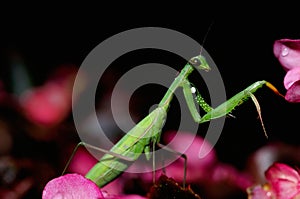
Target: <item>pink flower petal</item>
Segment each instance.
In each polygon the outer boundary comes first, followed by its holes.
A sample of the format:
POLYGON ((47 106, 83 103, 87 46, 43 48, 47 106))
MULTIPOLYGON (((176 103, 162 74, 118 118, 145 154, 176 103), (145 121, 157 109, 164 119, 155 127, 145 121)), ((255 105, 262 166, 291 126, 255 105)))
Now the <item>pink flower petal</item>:
POLYGON ((294 83, 288 90, 285 96, 285 99, 290 102, 295 103, 296 103, 300 102, 300 80, 295 82, 294 83))
POLYGON ((133 194, 129 194, 131 195, 126 195, 117 197, 117 199, 148 199, 145 197, 133 194))
POLYGON ((45 187, 42 194, 42 199, 80 199, 84 198, 95 199, 100 199, 104 198, 101 191, 97 185, 95 183, 81 175, 77 174, 73 173, 75 174, 67 174, 54 179, 48 182, 45 187))
POLYGON ((214 167, 210 177, 206 179, 206 182, 208 182, 212 184, 215 184, 223 182, 227 184, 230 184, 234 186, 234 187, 238 187, 239 189, 244 190, 252 184, 252 180, 250 176, 248 174, 240 172, 236 168, 229 164, 221 163, 219 163, 214 167))
POLYGON ((62 66, 55 70, 53 73, 45 83, 45 84, 35 88, 25 91, 20 97, 20 102, 21 106, 24 110, 26 117, 33 122, 37 124, 47 126, 47 127, 56 125, 63 121, 70 112, 71 108, 73 83, 76 76, 77 70, 75 66, 69 65, 65 65, 67 66, 62 66))
POLYGON ((285 76, 284 81, 284 85, 286 89, 289 89, 295 82, 300 80, 300 67, 296 68, 294 68, 288 71, 285 76))
POLYGON ((273 47, 273 52, 274 54, 278 59, 281 64, 285 70, 290 70, 297 67, 300 67, 300 39, 281 39, 275 41, 273 47))
MULTIPOLYGON (((126 181, 124 179, 124 174, 126 174, 127 173, 123 173, 123 175, 122 175, 116 179, 109 183, 100 189, 103 191, 103 194, 106 193, 109 195, 107 196, 112 195, 120 195, 124 192, 124 188, 126 181)), ((107 198, 109 198, 108 196, 107 198)))
MULTIPOLYGON (((168 146, 169 147, 176 151, 186 154, 188 158, 187 171, 187 179, 186 177, 187 182, 197 181, 201 180, 206 179, 207 172, 217 161, 216 154, 212 147, 209 143, 199 136, 195 136, 195 135, 188 132, 173 132, 168 132, 164 133, 164 142, 169 143, 168 146), (201 146, 204 153, 208 152, 206 156, 202 158, 199 158, 199 153, 201 146), (182 143, 191 143, 191 145, 184 151, 187 146, 182 143)), ((167 167, 167 174, 172 177, 176 181, 182 181, 183 177, 183 168, 184 170, 183 164, 184 160, 181 158, 174 163, 167 167)))
POLYGON ((107 194, 104 192, 103 191, 103 195, 105 199, 146 199, 148 198, 139 195, 133 194, 125 194, 127 195, 119 194, 107 194))
POLYGON ((300 188, 299 184, 300 178, 299 174, 296 170, 285 164, 281 163, 274 163, 273 165, 269 167, 265 174, 267 179, 270 183, 272 187, 272 188, 279 198, 292 198, 300 192, 300 188))
POLYGON ((79 148, 74 156, 71 161, 69 167, 68 172, 82 174, 80 175, 85 175, 98 161, 95 157, 88 152, 86 148, 82 147, 80 148, 79 148))
POLYGON ((247 189, 248 199, 271 199, 275 198, 274 195, 270 189, 271 188, 267 185, 262 186, 260 185, 256 185, 252 187, 250 187, 247 189))
POLYGON ((300 194, 299 185, 293 182, 286 180, 279 180, 272 183, 273 189, 276 194, 278 198, 287 199, 294 198, 294 196, 300 194))
POLYGON ((273 182, 271 181, 278 180, 287 180, 292 182, 297 183, 300 181, 300 177, 298 172, 294 169, 287 165, 282 163, 275 163, 269 167, 265 174, 268 181, 273 182))
POLYGON ((69 112, 71 108, 71 94, 67 93, 65 89, 59 85, 54 83, 49 83, 41 87, 30 90, 24 93, 21 97, 21 104, 27 117, 32 121, 39 124, 49 126, 55 125, 63 120, 69 112))

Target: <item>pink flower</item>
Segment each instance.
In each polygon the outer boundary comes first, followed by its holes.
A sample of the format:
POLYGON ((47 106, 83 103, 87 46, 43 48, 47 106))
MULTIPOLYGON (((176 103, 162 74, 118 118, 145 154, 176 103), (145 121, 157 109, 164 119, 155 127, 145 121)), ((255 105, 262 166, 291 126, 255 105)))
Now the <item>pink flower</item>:
POLYGON ((240 190, 244 190, 252 184, 252 180, 250 176, 246 173, 240 171, 236 169, 236 168, 229 164, 223 163, 218 163, 212 170, 211 175, 202 183, 209 183, 210 185, 225 184, 233 186, 231 187, 239 188, 240 190))
POLYGON ((36 124, 45 126, 49 127, 57 125, 65 119, 69 113, 71 109, 72 97, 72 88, 75 76, 76 76, 77 70, 74 66, 65 66, 59 68, 48 80, 44 85, 26 91, 21 95, 20 100, 21 107, 22 107, 27 118, 36 124))
POLYGON ((247 189, 248 199, 273 199, 275 198, 274 194, 270 188, 269 184, 264 184, 266 185, 257 185, 250 187, 247 189))
POLYGON ((251 199, 256 199, 260 198, 265 199, 271 198, 280 199, 293 199, 300 198, 300 176, 298 171, 287 165, 282 163, 275 162, 266 170, 265 175, 267 182, 263 185, 257 185, 247 188, 248 197, 251 199))
POLYGON ((53 179, 47 183, 43 191, 42 195, 42 199, 86 199, 84 198, 91 199, 147 199, 144 197, 139 195, 133 194, 124 195, 120 194, 120 195, 111 194, 101 190, 94 182, 86 178, 82 175, 74 173, 66 174, 57 178, 53 179))
POLYGON ((286 199, 295 198, 296 196, 300 197, 300 179, 299 172, 287 165, 282 163, 274 163, 266 172, 265 174, 267 179, 271 185, 274 191, 279 199, 286 199))
POLYGON ((275 55, 278 59, 281 64, 286 71, 293 69, 297 67, 300 67, 300 39, 279 39, 281 40, 276 40, 273 47, 273 51, 275 55))
POLYGON ((80 175, 85 175, 98 161, 93 155, 88 152, 86 148, 82 147, 80 147, 77 151, 72 160, 70 163, 69 167, 67 170, 68 172, 82 174, 80 175))
MULTIPOLYGON (((171 149, 185 154, 188 158, 187 170, 187 174, 186 178, 187 182, 196 182, 206 180, 208 172, 213 166, 217 161, 216 153, 210 143, 206 141, 201 137, 188 132, 178 132, 178 134, 174 131, 171 131, 164 133, 164 141, 169 143, 168 147, 173 148, 171 149), (204 158, 199 158, 199 151, 202 146, 202 153, 207 154, 204 158), (191 143, 191 145, 184 151, 187 146, 182 143, 191 143), (178 137, 174 140, 173 140, 175 136, 178 137)), ((172 177, 176 181, 182 181, 183 178, 184 160, 183 158, 179 158, 178 160, 167 167, 167 174, 172 177)))
POLYGON ((294 102, 296 103, 300 102, 300 81, 296 81, 288 90, 286 94, 285 99, 290 102, 294 102))
MULTIPOLYGON (((187 132, 178 132, 170 131, 164 133, 164 140, 171 149, 185 154, 187 157, 187 172, 186 181, 188 185, 191 184, 196 185, 203 188, 205 191, 204 195, 208 198, 223 198, 227 196, 229 197, 237 191, 243 191, 252 184, 252 180, 251 176, 244 172, 238 170, 233 166, 219 161, 216 152, 211 144, 200 136, 187 132), (202 158, 203 155, 199 154, 201 146, 202 148, 201 153, 208 154, 202 158), (190 142, 190 147, 185 145, 190 142)), ((166 167, 166 174, 178 182, 182 182, 183 177, 184 161, 181 157, 174 162, 166 167)))
POLYGON ((124 195, 118 196, 108 197, 105 199, 148 199, 145 197, 134 194, 130 194, 128 195, 124 195))
POLYGON ((281 39, 275 41, 273 47, 273 52, 276 57, 287 73, 284 79, 284 85, 287 90, 286 94, 285 99, 290 102, 300 102, 300 88, 299 84, 300 78, 300 39, 281 39))
POLYGON ((54 179, 53 179, 47 183, 43 191, 42 196, 43 199, 74 199, 78 198, 79 199, 83 198, 96 199, 100 199, 104 198, 102 193, 98 186, 95 183, 81 175, 77 174, 73 173, 75 174, 67 174, 54 179))
MULTIPOLYGON (((186 179, 188 183, 215 184, 224 182, 229 183, 234 186, 243 189, 249 186, 251 182, 250 177, 243 173, 239 171, 231 165, 219 162, 215 151, 209 142, 204 140, 201 136, 196 136, 190 133, 186 132, 179 132, 177 136, 175 132, 166 132, 164 135, 164 140, 169 143, 176 135, 178 138, 170 143, 169 147, 186 155, 188 164, 187 165, 187 177, 186 179), (199 151, 202 146, 202 152, 207 155, 201 159, 199 156, 199 151), (186 151, 183 150, 186 146, 181 143, 191 143, 191 144, 186 151)), ((177 181, 182 181, 183 177, 182 172, 184 168, 183 163, 184 160, 181 158, 166 168, 167 174, 173 178, 177 181)))
POLYGON ((71 100, 70 96, 60 85, 49 83, 41 87, 28 91, 22 95, 22 99, 21 103, 24 109, 26 117, 33 122, 41 125, 50 126, 55 125, 62 121, 66 116, 69 113, 71 100))

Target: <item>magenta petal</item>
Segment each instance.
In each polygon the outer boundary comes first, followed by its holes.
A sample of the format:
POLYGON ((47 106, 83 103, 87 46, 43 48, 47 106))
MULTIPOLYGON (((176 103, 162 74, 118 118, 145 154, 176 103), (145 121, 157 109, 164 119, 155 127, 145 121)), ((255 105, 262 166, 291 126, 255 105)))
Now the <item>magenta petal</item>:
POLYGON ((66 91, 67 90, 57 84, 53 83, 48 83, 41 87, 26 91, 22 94, 20 102, 28 119, 34 122, 42 125, 51 126, 55 125, 62 121, 67 115, 69 112, 71 107, 70 102, 71 104, 71 93, 66 91))
POLYGON ((286 96, 285 94, 285 99, 290 102, 295 103, 299 103, 300 101, 300 80, 296 82, 287 90, 286 96))
POLYGON ((266 172, 265 174, 267 179, 270 183, 274 191, 279 197, 280 198, 292 198, 297 194, 300 192, 299 185, 300 178, 299 174, 296 170, 285 164, 279 163, 274 163, 266 172))
MULTIPOLYGON (((187 170, 187 174, 186 178, 187 182, 192 182, 204 180, 206 179, 208 172, 213 166, 217 161, 216 153, 212 145, 201 137, 193 134, 189 132, 184 132, 168 131, 170 132, 165 132, 163 136, 163 140, 168 143, 168 147, 172 148, 174 150, 185 154, 188 158, 187 170), (202 152, 207 155, 204 157, 199 156, 199 151, 202 146, 202 152), (190 143, 189 147, 186 143, 190 143)), ((175 181, 181 181, 183 177, 182 175, 184 167, 183 162, 185 161, 180 157, 176 162, 170 165, 167 169, 168 175, 172 177, 175 181)))
POLYGON ((204 167, 209 167, 217 161, 216 153, 212 145, 201 137, 192 133, 188 132, 182 132, 170 131, 165 133, 164 132, 164 137, 163 137, 165 142, 169 143, 168 147, 170 147, 175 150, 182 153, 185 153, 189 158, 190 163, 188 164, 195 166, 199 168, 204 167), (199 153, 201 148, 202 146, 202 152, 207 155, 203 158, 201 153, 200 155, 199 153), (190 143, 190 145, 188 146, 181 144, 184 143, 190 143), (174 139, 176 135, 177 139, 174 139))
POLYGON ((73 173, 75 174, 67 174, 54 179, 48 182, 45 187, 43 191, 42 198, 45 199, 77 199, 83 198, 96 199, 100 199, 104 198, 101 191, 97 185, 95 183, 81 175, 77 174, 73 173))
POLYGON ((212 184, 216 184, 222 182, 233 185, 243 190, 250 186, 251 186, 252 182, 251 178, 248 174, 240 172, 236 168, 229 164, 220 163, 214 167, 211 175, 210 178, 206 179, 207 182, 211 182, 212 184))
POLYGON ((274 198, 274 194, 270 191, 268 186, 254 185, 256 186, 250 187, 247 189, 248 196, 248 199, 270 199, 274 198))
POLYGON ((272 184, 272 181, 281 180, 287 180, 296 183, 300 181, 300 177, 298 172, 294 169, 287 165, 282 163, 275 163, 269 167, 265 174, 268 181, 270 181, 272 184))
POLYGON ((278 59, 281 64, 284 68, 285 70, 289 70, 294 68, 296 67, 300 67, 300 39, 281 39, 275 41, 273 47, 273 52, 274 54, 278 59))
POLYGON ((79 148, 76 153, 72 159, 69 166, 68 172, 80 174, 85 175, 98 161, 97 159, 88 152, 86 148, 79 148))
POLYGON ((295 68, 288 71, 285 76, 284 81, 284 85, 286 89, 289 89, 295 82, 300 80, 300 67, 296 68, 295 68))
POLYGON ((133 194, 131 194, 129 195, 119 196, 118 199, 148 199, 145 197, 133 194))
POLYGON ((287 180, 278 180, 272 184, 274 192, 275 192, 278 198, 284 198, 282 199, 288 198, 286 199, 293 198, 300 193, 299 186, 298 184, 287 180))

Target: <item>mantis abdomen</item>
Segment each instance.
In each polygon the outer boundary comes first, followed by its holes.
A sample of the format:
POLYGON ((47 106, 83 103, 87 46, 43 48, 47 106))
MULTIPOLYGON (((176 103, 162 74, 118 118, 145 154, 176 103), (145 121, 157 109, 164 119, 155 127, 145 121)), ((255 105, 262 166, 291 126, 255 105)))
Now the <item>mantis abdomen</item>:
POLYGON ((90 179, 96 183, 100 187, 102 187, 116 178, 128 168, 130 162, 137 160, 140 155, 144 152, 147 159, 150 159, 150 151, 151 143, 155 144, 159 142, 161 131, 166 119, 166 109, 159 107, 154 110, 146 117, 142 120, 124 136, 109 150, 116 154, 120 154, 120 158, 109 154, 105 154, 99 161, 85 176, 90 179))

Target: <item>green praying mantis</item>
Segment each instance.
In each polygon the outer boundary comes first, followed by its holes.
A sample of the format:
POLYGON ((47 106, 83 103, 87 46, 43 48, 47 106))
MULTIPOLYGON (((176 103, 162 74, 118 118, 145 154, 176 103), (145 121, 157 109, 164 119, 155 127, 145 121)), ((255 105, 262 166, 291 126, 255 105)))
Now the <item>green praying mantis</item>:
MULTIPOLYGON (((194 97, 194 88, 188 79, 189 76, 195 69, 209 71, 210 67, 204 56, 201 54, 190 59, 177 76, 156 108, 148 115, 143 119, 124 136, 108 151, 82 143, 76 146, 83 145, 93 148, 96 148, 106 153, 92 169, 87 173, 85 177, 95 182, 100 187, 104 186, 115 179, 127 169, 129 165, 124 161, 134 161, 138 159, 143 152, 148 160, 151 158, 150 152, 154 150, 155 146, 160 146, 159 144, 162 131, 170 104, 173 98, 175 90, 182 87, 184 96, 191 114, 195 122, 200 124, 218 118, 229 115, 234 108, 240 105, 249 98, 251 98, 255 104, 261 120, 259 105, 253 94, 260 88, 265 85, 277 94, 281 95, 275 87, 270 83, 264 80, 255 82, 242 91, 238 93, 228 100, 217 107, 213 108, 208 104, 205 101, 198 91, 196 97, 194 97), (196 105, 198 105, 207 113, 201 117, 197 109, 196 105)), ((178 154, 182 157, 186 159, 185 154, 178 154)), ((182 186, 185 187, 185 178, 182 186)), ((184 170, 184 178, 186 174, 184 170)), ((263 126, 262 119, 261 122, 263 126)))

